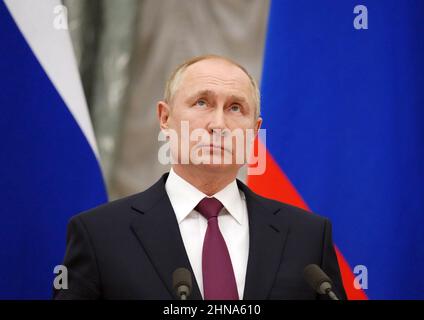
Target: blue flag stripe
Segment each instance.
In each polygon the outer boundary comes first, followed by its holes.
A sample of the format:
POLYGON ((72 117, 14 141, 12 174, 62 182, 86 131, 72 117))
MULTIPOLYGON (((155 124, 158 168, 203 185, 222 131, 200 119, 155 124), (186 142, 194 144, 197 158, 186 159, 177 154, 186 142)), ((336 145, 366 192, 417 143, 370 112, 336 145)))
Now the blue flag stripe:
POLYGON ((66 225, 70 216, 104 202, 107 198, 98 162, 83 133, 26 42, 4 4, 0 2, 0 41, 5 44, 0 54, 0 104, 2 111, 0 119, 0 130, 3 141, 0 156, 0 192, 1 210, 0 255, 1 259, 0 272, 0 299, 29 298, 50 298, 52 293, 53 271, 54 266, 62 262, 65 246, 66 225))

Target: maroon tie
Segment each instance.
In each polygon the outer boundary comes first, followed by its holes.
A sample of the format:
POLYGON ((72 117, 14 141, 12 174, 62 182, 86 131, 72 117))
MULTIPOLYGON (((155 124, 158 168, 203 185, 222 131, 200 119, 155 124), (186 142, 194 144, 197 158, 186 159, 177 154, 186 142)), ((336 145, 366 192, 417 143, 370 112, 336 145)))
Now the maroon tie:
POLYGON ((222 203, 215 198, 204 198, 199 203, 195 209, 203 215, 208 221, 208 225, 203 244, 202 261, 204 296, 204 300, 239 300, 237 289, 233 268, 227 246, 218 226, 218 215, 223 207, 222 203))

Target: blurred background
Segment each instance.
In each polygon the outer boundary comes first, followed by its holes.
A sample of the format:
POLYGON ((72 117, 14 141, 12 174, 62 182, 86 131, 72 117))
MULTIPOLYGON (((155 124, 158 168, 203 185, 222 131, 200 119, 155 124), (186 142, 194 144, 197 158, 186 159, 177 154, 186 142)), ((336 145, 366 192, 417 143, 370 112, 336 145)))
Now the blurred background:
MULTIPOLYGON (((162 98, 165 81, 176 66, 193 56, 212 53, 226 56, 242 64, 260 82, 269 5, 269 0, 210 0, 194 1, 168 0, 164 1, 150 0, 63 0, 64 5, 68 8, 68 17, 69 29, 78 64, 100 154, 100 161, 110 200, 118 198, 144 190, 158 179, 169 167, 160 164, 157 160, 158 149, 160 145, 157 139, 159 131, 158 121, 156 115, 156 103, 162 98)), ((245 180, 245 169, 240 175, 241 179, 245 180)))

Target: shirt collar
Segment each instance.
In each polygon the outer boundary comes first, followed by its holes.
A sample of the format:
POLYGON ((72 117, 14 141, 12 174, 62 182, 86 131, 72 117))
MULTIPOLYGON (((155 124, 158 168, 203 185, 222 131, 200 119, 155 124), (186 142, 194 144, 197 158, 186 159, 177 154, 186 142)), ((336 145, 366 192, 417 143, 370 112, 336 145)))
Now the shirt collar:
MULTIPOLYGON (((199 190, 182 178, 171 168, 170 172, 166 181, 165 188, 176 215, 178 223, 181 223, 194 209, 203 198, 208 196, 199 190)), ((240 224, 244 223, 243 207, 244 195, 238 188, 236 180, 234 180, 223 189, 212 196, 219 200, 234 219, 240 224)))
POLYGON ((236 180, 234 180, 223 189, 212 196, 219 200, 230 214, 239 224, 243 224, 244 220, 243 210, 243 206, 244 194, 238 188, 236 180))

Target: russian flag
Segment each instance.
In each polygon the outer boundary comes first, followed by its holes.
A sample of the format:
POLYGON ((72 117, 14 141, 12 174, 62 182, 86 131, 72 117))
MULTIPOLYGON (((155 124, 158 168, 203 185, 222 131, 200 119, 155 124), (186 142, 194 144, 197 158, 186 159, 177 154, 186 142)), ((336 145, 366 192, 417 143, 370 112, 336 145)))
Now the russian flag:
POLYGON ((72 215, 107 201, 106 193, 100 168, 96 145, 68 31, 54 25, 61 8, 59 0, 21 1, 0 1, 0 136, 2 140, 0 154, 0 299, 42 299, 51 297, 54 277, 54 267, 62 263, 65 246, 66 224, 72 215))
POLYGON ((344 1, 275 0, 271 3, 262 82, 262 113, 267 134, 266 146, 268 154, 267 170, 263 176, 249 176, 249 185, 261 194, 306 208, 330 218, 333 223, 334 239, 349 299, 424 299, 424 151, 424 2, 420 0, 344 1), (360 13, 362 26, 367 17, 367 28, 356 28, 354 22, 360 13), (354 277, 365 275, 366 279, 354 285, 354 277), (360 3, 362 10, 354 9, 360 3))

